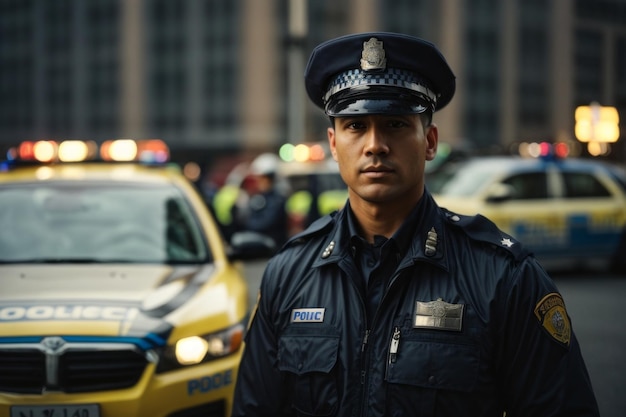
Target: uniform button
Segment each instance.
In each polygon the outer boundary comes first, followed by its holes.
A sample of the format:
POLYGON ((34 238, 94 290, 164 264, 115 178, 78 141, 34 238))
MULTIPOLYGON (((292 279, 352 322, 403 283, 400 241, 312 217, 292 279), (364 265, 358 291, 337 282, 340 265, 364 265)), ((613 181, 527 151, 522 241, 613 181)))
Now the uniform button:
POLYGON ((297 368, 298 366, 298 370, 301 370, 303 367, 303 363, 298 363, 297 368))
POLYGON ((431 375, 428 379, 428 383, 431 385, 435 385, 436 384, 436 380, 435 376, 431 375))

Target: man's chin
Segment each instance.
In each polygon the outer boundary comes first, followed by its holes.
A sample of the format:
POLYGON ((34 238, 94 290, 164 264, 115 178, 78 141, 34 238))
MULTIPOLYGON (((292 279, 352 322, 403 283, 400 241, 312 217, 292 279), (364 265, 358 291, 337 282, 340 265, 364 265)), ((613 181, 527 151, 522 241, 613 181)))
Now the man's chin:
POLYGON ((413 189, 402 188, 389 184, 373 184, 364 186, 350 194, 351 202, 353 198, 357 198, 371 204, 386 205, 394 205, 398 203, 405 204, 411 204, 412 201, 418 201, 422 193, 419 192, 413 189))

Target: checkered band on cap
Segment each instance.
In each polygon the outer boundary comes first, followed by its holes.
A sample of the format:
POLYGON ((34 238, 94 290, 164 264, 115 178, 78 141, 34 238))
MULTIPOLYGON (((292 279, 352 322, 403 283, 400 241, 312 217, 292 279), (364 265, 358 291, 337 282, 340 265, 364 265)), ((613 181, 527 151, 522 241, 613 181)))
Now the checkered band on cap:
POLYGON ((412 72, 400 69, 387 68, 384 72, 367 72, 357 69, 352 69, 339 74, 330 84, 328 89, 323 98, 324 103, 328 103, 329 99, 335 94, 346 89, 357 89, 362 86, 389 86, 407 89, 419 93, 432 102, 432 107, 436 107, 437 96, 424 82, 412 72))

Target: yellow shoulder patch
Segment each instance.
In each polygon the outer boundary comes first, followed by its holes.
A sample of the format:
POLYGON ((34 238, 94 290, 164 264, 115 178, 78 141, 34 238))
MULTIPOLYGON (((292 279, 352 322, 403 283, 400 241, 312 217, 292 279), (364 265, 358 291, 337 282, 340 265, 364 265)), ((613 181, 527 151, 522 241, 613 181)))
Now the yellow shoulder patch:
POLYGON ((550 293, 543 297, 537 304, 534 310, 535 315, 548 334, 556 340, 564 345, 569 346, 571 337, 571 327, 563 299, 559 293, 550 293))

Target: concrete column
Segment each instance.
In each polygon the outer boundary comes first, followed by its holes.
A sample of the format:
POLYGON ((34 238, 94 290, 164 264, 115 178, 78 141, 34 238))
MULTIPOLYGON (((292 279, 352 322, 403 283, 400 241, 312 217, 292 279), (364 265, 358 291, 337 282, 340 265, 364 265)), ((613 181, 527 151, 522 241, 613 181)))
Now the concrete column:
POLYGON ((281 54, 284 54, 284 49, 277 35, 278 24, 275 14, 276 6, 275 1, 244 0, 242 4, 241 47, 241 57, 240 61, 241 75, 240 93, 242 127, 241 136, 243 146, 247 148, 257 148, 261 149, 272 146, 277 143, 279 133, 277 129, 278 123, 278 111, 281 98, 279 92, 281 54))
POLYGON ((122 18, 121 53, 121 107, 121 126, 122 135, 133 138, 143 138, 145 129, 144 110, 146 97, 144 81, 144 63, 145 57, 141 52, 145 50, 143 35, 144 31, 143 8, 143 0, 125 0, 120 2, 122 18))
POLYGON ((350 0, 348 8, 350 12, 348 16, 348 26, 350 29, 350 33, 376 31, 380 30, 379 23, 379 6, 380 8, 379 0, 374 0, 368 1, 365 8, 363 0, 350 0))
POLYGON ((438 46, 456 77, 456 92, 451 102, 443 109, 435 114, 434 123, 439 127, 439 140, 454 145, 462 140, 464 131, 462 110, 465 99, 464 95, 463 62, 464 58, 463 53, 464 48, 463 35, 464 28, 463 23, 463 0, 443 0, 439 1, 441 7, 440 22, 446 22, 439 25, 439 30, 437 34, 438 46))
POLYGON ((304 44, 308 31, 308 0, 289 0, 288 7, 288 12, 289 20, 288 24, 287 57, 288 71, 287 112, 287 133, 286 142, 299 143, 306 140, 306 119, 305 108, 307 98, 303 80, 303 76, 307 58, 304 51, 304 44))
POLYGON ((555 135, 554 140, 571 140, 575 139, 572 134, 574 117, 573 98, 573 76, 574 64, 572 59, 573 55, 573 4, 570 0, 553 0, 549 30, 550 48, 550 82, 551 86, 550 109, 550 130, 555 135))

